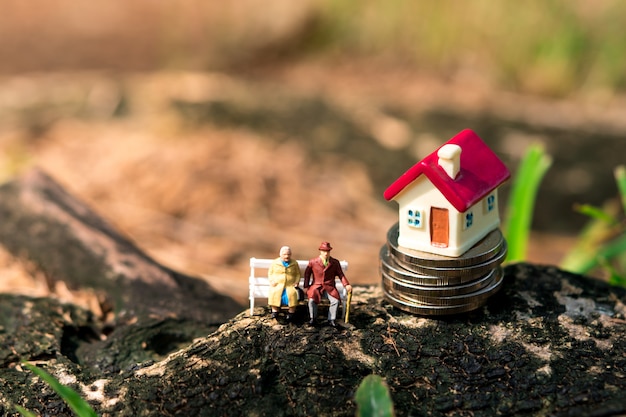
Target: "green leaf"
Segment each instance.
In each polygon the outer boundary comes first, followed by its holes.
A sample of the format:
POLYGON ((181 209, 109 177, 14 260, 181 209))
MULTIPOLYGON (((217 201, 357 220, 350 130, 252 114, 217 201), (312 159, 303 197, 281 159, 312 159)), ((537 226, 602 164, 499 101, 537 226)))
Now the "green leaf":
POLYGON ((377 375, 369 375, 363 379, 355 394, 355 400, 357 404, 357 417, 389 417, 394 416, 393 404, 391 400, 388 388, 383 379, 377 375))
POLYGON ((55 378, 41 369, 27 362, 23 362, 24 365, 48 384, 56 393, 62 397, 78 417, 97 417, 97 415, 88 403, 83 399, 75 391, 68 387, 63 385, 55 378))
POLYGON ((535 144, 529 147, 521 161, 519 169, 514 178, 508 203, 504 226, 503 227, 508 245, 507 261, 512 262, 525 260, 536 197, 538 189, 543 178, 552 163, 551 157, 546 154, 541 144, 535 144))

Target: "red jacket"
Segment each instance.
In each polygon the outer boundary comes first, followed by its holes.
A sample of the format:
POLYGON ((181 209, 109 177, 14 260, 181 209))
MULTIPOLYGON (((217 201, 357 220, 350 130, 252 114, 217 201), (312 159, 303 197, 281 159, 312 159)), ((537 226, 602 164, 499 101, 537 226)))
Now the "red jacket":
POLYGON ((340 299, 340 295, 335 285, 335 280, 338 276, 344 286, 349 285, 348 281, 344 274, 339 261, 335 258, 329 257, 327 266, 325 267, 320 257, 317 257, 310 260, 304 274, 304 287, 307 292, 308 298, 313 299, 315 303, 319 303, 324 292, 335 298, 340 299), (311 275, 313 276, 312 282, 311 275))

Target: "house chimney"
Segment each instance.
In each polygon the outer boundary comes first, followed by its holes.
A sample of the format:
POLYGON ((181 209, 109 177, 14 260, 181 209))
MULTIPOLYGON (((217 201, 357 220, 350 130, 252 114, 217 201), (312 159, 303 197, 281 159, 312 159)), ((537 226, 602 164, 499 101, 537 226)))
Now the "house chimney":
POLYGON ((450 178, 455 179, 458 174, 460 170, 460 155, 462 150, 460 146, 453 144, 445 144, 439 149, 437 153, 439 166, 445 171, 450 178))

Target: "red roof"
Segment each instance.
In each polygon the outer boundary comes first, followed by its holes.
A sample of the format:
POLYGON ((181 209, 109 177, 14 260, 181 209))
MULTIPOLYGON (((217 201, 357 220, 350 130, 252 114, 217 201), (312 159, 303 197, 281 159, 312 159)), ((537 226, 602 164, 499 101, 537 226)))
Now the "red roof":
POLYGON ((386 200, 391 200, 421 175, 424 174, 440 191, 451 204, 460 212, 464 212, 496 188, 510 177, 510 173, 502 161, 487 146, 476 133, 467 128, 459 133, 446 143, 461 146, 460 165, 460 170, 455 179, 450 178, 438 164, 438 158, 437 153, 438 149, 413 166, 386 189, 384 196, 386 200))

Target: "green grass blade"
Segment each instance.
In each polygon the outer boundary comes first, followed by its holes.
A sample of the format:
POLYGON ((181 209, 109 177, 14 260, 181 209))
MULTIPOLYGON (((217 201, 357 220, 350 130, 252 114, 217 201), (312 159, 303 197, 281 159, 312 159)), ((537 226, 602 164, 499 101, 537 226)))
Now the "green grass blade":
POLYGON ((97 415, 88 403, 83 399, 72 389, 63 385, 55 378, 43 370, 29 363, 23 362, 24 365, 48 384, 56 393, 62 397, 78 417, 97 417, 97 415))
POLYGON ((598 251, 598 257, 602 259, 610 260, 620 255, 626 254, 626 233, 614 240, 608 243, 602 248, 598 251))
POLYGON ((574 207, 575 211, 597 220, 601 221, 611 226, 617 225, 618 220, 613 216, 605 210, 601 208, 586 204, 578 205, 574 207))
POLYGON ((564 270, 584 275, 599 265, 597 254, 599 249, 611 233, 611 227, 605 222, 592 217, 578 237, 575 245, 566 255, 560 263, 560 267, 564 270))
POLYGON ((551 157, 546 154, 541 144, 536 144, 529 147, 524 156, 513 182, 507 208, 504 227, 504 232, 508 245, 507 261, 512 262, 525 260, 536 197, 538 189, 543 178, 552 163, 551 157))
POLYGON ((571 253, 579 257, 572 256, 571 259, 564 261, 561 266, 563 269, 580 274, 586 274, 596 267, 601 266, 604 261, 609 261, 616 257, 626 253, 626 235, 623 235, 615 240, 608 243, 602 247, 594 250, 590 249, 586 251, 588 255, 586 256, 578 251, 571 253))
POLYGON ((27 417, 37 417, 37 415, 22 407, 18 405, 14 405, 15 408, 22 416, 27 417))
POLYGON ((355 401, 357 405, 357 417, 389 417, 394 416, 393 404, 387 387, 383 379, 377 375, 369 375, 363 379, 355 394, 355 401))
MULTIPOLYGON (((619 231, 619 224, 618 217, 620 210, 619 204, 615 201, 610 201, 601 208, 589 208, 592 206, 578 206, 586 208, 576 210, 590 217, 590 220, 578 237, 576 244, 562 260, 560 267, 565 270, 580 274, 586 274, 598 267, 604 267, 601 260, 607 256, 614 257, 625 254, 620 252, 620 239, 607 244, 619 231)), ((621 212, 626 206, 626 170, 623 165, 615 169, 615 176, 620 194, 622 205, 621 212)))
POLYGON ((614 174, 616 181, 622 204, 622 208, 626 214, 626 166, 620 165, 614 170, 614 174))
POLYGON ((612 266, 608 261, 602 261, 601 264, 603 268, 609 272, 609 276, 608 280, 609 284, 616 286, 626 286, 626 277, 618 273, 617 269, 612 266))

